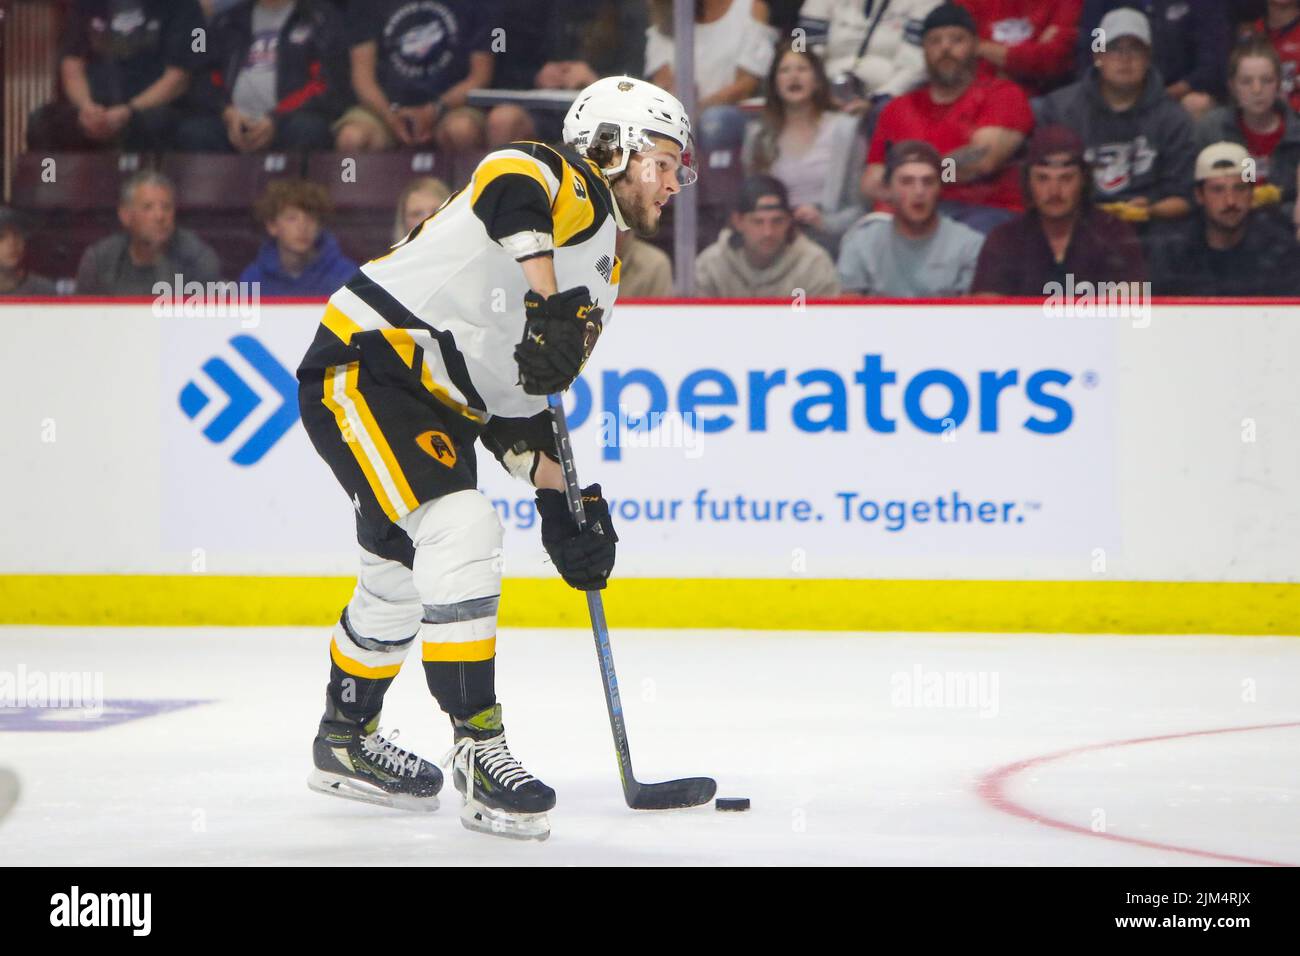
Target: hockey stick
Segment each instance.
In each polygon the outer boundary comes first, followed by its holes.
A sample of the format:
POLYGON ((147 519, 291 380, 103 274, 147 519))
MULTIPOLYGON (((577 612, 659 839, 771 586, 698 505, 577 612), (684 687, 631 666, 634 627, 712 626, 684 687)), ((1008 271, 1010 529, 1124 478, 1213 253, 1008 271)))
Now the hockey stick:
MULTIPOLYGON (((634 776, 618 685, 600 591, 586 591, 586 595, 610 722, 615 744, 622 785, 627 805, 633 809, 663 809, 691 807, 707 803, 716 794, 716 781, 706 777, 685 778, 658 783, 640 783, 634 776)), ((548 399, 559 458, 565 479, 567 500, 570 512, 581 529, 586 522, 569 433, 560 394, 550 394, 548 399)))

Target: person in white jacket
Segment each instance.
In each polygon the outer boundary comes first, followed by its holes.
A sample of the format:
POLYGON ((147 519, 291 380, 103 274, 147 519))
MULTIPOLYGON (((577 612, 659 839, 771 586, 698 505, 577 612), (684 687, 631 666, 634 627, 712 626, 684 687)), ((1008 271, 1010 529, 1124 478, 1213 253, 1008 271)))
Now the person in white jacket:
POLYGON ((843 108, 855 115, 863 114, 872 104, 873 99, 898 96, 925 81, 925 65, 920 43, 921 22, 941 0, 805 0, 800 12, 799 26, 804 32, 809 48, 821 56, 843 108))

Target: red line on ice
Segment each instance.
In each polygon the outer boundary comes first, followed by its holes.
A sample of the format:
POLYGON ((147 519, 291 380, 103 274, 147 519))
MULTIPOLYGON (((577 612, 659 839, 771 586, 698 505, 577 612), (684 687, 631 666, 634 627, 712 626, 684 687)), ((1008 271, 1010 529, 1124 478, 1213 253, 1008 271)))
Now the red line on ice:
POLYGON ((1291 866, 1295 864, 1215 852, 1102 832, 1043 815, 1016 802, 1005 794, 1004 788, 1011 779, 1027 769, 1081 753, 1124 746, 1202 736, 1261 730, 1300 727, 1300 721, 1208 730, 1138 738, 1088 745, 1029 758, 996 768, 980 778, 976 789, 981 798, 997 810, 1041 824, 1074 833, 1154 849, 1203 857, 1223 861, 1265 866, 1291 866))

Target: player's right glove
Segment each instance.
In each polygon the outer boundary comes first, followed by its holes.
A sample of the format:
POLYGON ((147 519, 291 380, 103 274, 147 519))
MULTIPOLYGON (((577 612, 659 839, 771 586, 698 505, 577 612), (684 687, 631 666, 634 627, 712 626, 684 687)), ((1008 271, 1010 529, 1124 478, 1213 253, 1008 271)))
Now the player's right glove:
POLYGON ((562 578, 575 589, 586 591, 604 589, 615 562, 615 544, 618 538, 614 530, 607 503, 603 498, 599 484, 593 484, 581 490, 587 527, 581 531, 570 513, 564 493, 551 489, 537 490, 536 503, 541 519, 541 535, 543 544, 562 578))
POLYGON ((528 394, 543 395, 565 391, 575 380, 591 353, 602 329, 603 310, 594 306, 587 287, 577 287, 544 298, 531 289, 525 296, 525 327, 523 336, 514 353, 519 370, 519 382, 528 394))

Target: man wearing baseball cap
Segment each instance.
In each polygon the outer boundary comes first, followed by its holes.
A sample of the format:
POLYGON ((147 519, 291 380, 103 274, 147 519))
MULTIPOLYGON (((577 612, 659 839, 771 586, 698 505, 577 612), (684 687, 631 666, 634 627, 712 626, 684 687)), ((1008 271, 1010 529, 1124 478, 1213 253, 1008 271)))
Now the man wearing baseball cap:
POLYGON ((28 234, 28 224, 21 214, 8 207, 0 207, 0 296, 39 296, 54 295, 55 286, 49 279, 29 273, 25 266, 26 239, 28 234))
POLYGON ((893 215, 869 214, 844 237, 837 266, 845 292, 905 298, 914 297, 944 297, 964 295, 969 289, 984 236, 938 211, 942 175, 941 158, 932 145, 913 139, 892 145, 887 155, 885 179, 893 215))
POLYGON ((1080 282, 1141 282, 1147 278, 1142 247, 1133 227, 1101 212, 1090 204, 1091 172, 1084 157, 1084 144, 1075 131, 1058 125, 1038 128, 1029 144, 1024 174, 1026 214, 995 229, 988 237, 980 256, 972 292, 1008 296, 1043 296, 1048 283, 1058 283, 1063 287, 1080 282))
POLYGON ((1079 132, 1086 146, 1086 157, 1093 167, 1095 201, 1116 217, 1135 223, 1180 218, 1190 213, 1191 165, 1194 154, 1192 123, 1186 111, 1166 95, 1161 77, 1152 67, 1152 35, 1146 15, 1127 7, 1108 12, 1101 22, 1099 39, 1104 48, 1093 56, 1093 66, 1078 82, 1051 93, 1036 104, 1038 123, 1045 125, 1064 125, 1079 132))
POLYGON ((786 188, 779 180, 767 175, 756 175, 743 182, 737 206, 730 218, 730 228, 722 231, 717 241, 701 252, 696 261, 696 289, 701 296, 726 298, 790 298, 799 289, 809 298, 839 296, 841 289, 834 262, 822 247, 802 234, 795 223, 786 188))
POLYGON ((978 39, 974 19, 963 6, 946 2, 929 12, 922 25, 922 46, 927 68, 928 84, 891 101, 882 111, 874 132, 860 188, 870 202, 883 203, 888 199, 885 183, 886 156, 889 144, 916 139, 930 143, 945 161, 941 211, 985 234, 1020 210, 1020 192, 1012 157, 1033 128, 1033 117, 1026 94, 1014 82, 999 78, 978 77, 978 39))
POLYGON ((1254 184, 1253 162, 1243 145, 1221 141, 1204 148, 1195 159, 1195 196, 1199 209, 1192 218, 1151 236, 1152 285, 1155 295, 1210 296, 1290 296, 1300 293, 1297 265, 1300 260, 1300 251, 1290 226, 1269 207, 1252 212, 1254 184))

